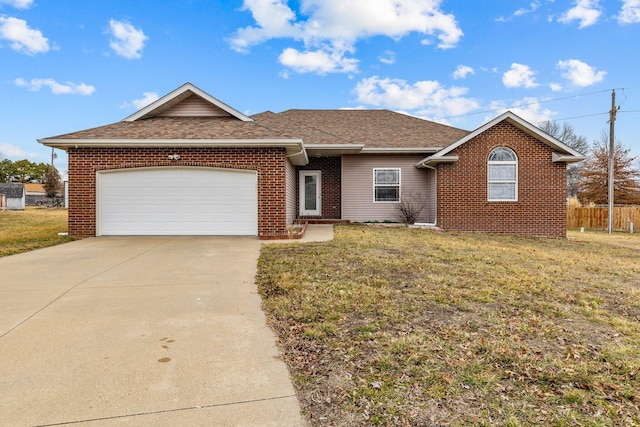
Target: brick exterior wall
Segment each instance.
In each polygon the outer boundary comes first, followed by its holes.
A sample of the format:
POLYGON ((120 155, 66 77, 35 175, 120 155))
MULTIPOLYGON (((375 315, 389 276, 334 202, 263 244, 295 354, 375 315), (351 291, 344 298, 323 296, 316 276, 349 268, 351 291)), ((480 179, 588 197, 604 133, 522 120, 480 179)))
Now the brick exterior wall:
POLYGON ((467 231, 477 231, 535 236, 566 237, 566 163, 552 163, 552 152, 550 148, 509 123, 503 122, 491 128, 454 150, 451 154, 459 156, 459 161, 452 163, 444 163, 437 166, 438 196, 437 224, 440 228, 467 231), (504 146, 512 149, 518 157, 518 193, 516 202, 488 202, 487 165, 489 154, 495 147, 504 146))
MULTIPOLYGON (((310 157, 308 165, 296 168, 296 175, 301 170, 308 170, 321 171, 322 213, 322 219, 341 219, 341 157, 310 157)), ((296 176, 297 186, 296 196, 297 206, 297 211, 299 216, 299 180, 296 176)))
POLYGON ((254 170, 258 173, 258 235, 265 238, 286 233, 286 213, 285 172, 286 156, 284 148, 92 148, 80 147, 68 149, 69 171, 69 235, 80 238, 95 236, 96 232, 96 171, 104 170, 142 167, 177 166, 209 167, 254 170), (180 154, 180 161, 168 161, 169 154, 180 154))

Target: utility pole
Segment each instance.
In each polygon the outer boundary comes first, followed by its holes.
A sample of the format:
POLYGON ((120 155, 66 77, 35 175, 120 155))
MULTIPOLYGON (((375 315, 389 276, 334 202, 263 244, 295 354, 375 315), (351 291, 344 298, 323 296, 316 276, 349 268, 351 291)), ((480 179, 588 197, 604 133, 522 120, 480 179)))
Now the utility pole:
POLYGON ((51 159, 51 163, 50 168, 46 175, 45 180, 45 185, 46 197, 49 197, 50 194, 53 194, 54 201, 57 194, 58 188, 55 171, 54 164, 54 159, 57 158, 57 154, 55 152, 52 146, 51 159))
POLYGON ((608 173, 608 234, 612 234, 613 228, 614 191, 614 162, 615 152, 614 125, 616 118, 617 108, 615 105, 615 88, 612 92, 612 97, 610 114, 609 125, 610 123, 609 140, 608 173))

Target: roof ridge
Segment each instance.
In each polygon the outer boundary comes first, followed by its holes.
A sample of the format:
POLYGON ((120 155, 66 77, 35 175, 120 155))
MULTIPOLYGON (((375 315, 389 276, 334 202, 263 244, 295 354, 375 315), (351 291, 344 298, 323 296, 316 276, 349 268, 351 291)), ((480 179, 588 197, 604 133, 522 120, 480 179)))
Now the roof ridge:
MULTIPOLYGON (((265 111, 264 113, 272 113, 280 119, 284 119, 290 122, 313 129, 314 130, 330 136, 337 139, 344 140, 350 143, 355 143, 351 139, 345 138, 326 131, 318 128, 310 124, 289 118, 280 114, 285 112, 276 113, 269 111, 265 111)), ((315 110, 300 109, 296 111, 313 111, 315 110)), ((285 110, 287 111, 291 111, 296 109, 285 110)), ((275 130, 268 127, 266 129, 275 130)), ((259 113, 256 115, 263 114, 263 113, 259 113)), ((319 111, 318 109, 314 111, 319 111)))
POLYGON ((355 113, 360 112, 367 113, 372 112, 376 112, 389 113, 403 116, 414 120, 418 120, 424 122, 428 122, 439 126, 448 128, 460 131, 464 131, 469 133, 473 132, 466 129, 461 128, 420 117, 400 111, 395 111, 395 110, 380 108, 382 109, 366 109, 356 108, 352 109, 348 108, 328 109, 313 109, 293 108, 291 109, 285 110, 280 113, 274 113, 277 114, 286 113, 290 111, 303 111, 301 112, 308 111, 341 112, 351 112, 355 113))

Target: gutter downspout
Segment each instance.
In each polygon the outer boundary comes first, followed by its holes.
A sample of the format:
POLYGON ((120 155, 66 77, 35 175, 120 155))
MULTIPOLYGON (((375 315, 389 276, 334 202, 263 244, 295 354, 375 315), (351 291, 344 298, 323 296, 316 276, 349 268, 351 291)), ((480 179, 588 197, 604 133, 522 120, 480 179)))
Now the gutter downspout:
MULTIPOLYGON (((437 170, 435 167, 429 166, 424 164, 425 162, 419 165, 423 168, 426 168, 434 171, 435 178, 436 182, 436 197, 434 221, 433 223, 414 223, 413 225, 415 226, 429 228, 433 228, 437 227, 437 204, 438 200, 437 189, 438 184, 437 177, 437 170)), ((418 167, 418 165, 415 166, 418 167)))
POLYGON ((303 155, 306 159, 306 164, 308 164, 308 156, 306 155, 306 151, 303 145, 301 143, 301 149, 299 152, 290 154, 287 154, 286 157, 288 159, 292 157, 303 155))

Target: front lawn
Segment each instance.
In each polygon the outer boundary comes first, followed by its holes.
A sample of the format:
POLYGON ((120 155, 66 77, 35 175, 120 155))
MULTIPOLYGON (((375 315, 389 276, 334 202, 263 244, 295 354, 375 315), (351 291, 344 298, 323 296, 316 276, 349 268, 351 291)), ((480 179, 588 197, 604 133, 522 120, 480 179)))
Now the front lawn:
POLYGON ((66 236, 59 236, 58 233, 67 231, 67 210, 60 208, 44 208, 28 207, 23 211, 8 211, 0 212, 0 257, 64 243, 73 239, 66 236))
POLYGON ((313 426, 426 426, 430 425, 529 426, 640 426, 640 236, 570 233, 568 240, 544 239, 352 225, 336 227, 333 242, 262 246, 257 280, 269 321, 277 333, 305 414, 313 426))

